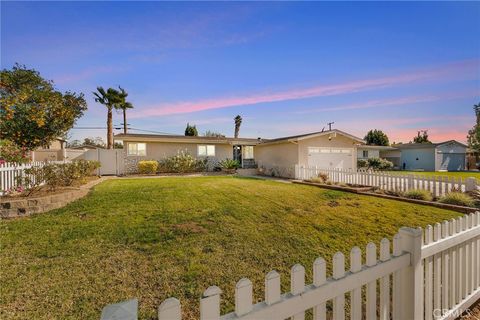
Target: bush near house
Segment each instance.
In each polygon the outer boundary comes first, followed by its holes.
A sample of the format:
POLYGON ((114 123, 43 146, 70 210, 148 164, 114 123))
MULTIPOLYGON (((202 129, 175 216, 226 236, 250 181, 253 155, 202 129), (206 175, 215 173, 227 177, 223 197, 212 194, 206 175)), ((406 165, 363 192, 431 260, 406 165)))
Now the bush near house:
POLYGON ((357 162, 357 167, 361 169, 365 169, 384 170, 388 170, 392 168, 393 168, 393 163, 385 159, 379 158, 369 158, 367 159, 358 159, 357 162))
POLYGON ((139 161, 138 166, 138 170, 140 174, 154 174, 156 173, 159 166, 159 165, 158 161, 154 160, 146 160, 144 161, 139 161))
POLYGON ((240 167, 240 163, 236 160, 230 159, 224 159, 218 163, 221 168, 227 170, 235 170, 239 168, 240 167))
POLYGON ((473 198, 466 194, 461 192, 451 192, 439 199, 439 202, 447 204, 457 205, 462 206, 473 207, 475 206, 475 202, 473 198))
POLYGON ((366 168, 368 168, 368 161, 364 159, 358 159, 357 162, 357 167, 361 169, 366 168))
POLYGON ((158 171, 165 173, 178 173, 199 172, 206 171, 208 167, 208 159, 197 159, 185 151, 180 151, 177 155, 167 158, 160 162, 158 171))
POLYGON ((428 201, 432 201, 433 197, 431 193, 429 191, 425 190, 416 189, 412 189, 404 193, 405 198, 420 200, 428 201))

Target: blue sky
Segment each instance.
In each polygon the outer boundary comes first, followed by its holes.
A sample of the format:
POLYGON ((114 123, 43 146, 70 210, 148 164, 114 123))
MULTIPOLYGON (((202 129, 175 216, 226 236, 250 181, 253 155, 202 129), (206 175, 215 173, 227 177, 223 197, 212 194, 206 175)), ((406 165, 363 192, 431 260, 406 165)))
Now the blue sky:
MULTIPOLYGON (((207 130, 219 131, 230 136, 233 132, 233 119, 238 113, 244 118, 240 136, 269 138, 321 130, 327 122, 334 121, 334 127, 363 137, 368 130, 375 128, 384 130, 392 141, 408 141, 421 129, 428 129, 433 141, 452 139, 465 140, 466 133, 474 124, 472 105, 480 101, 480 2, 207 2, 1 2, 1 68, 10 68, 16 62, 35 68, 46 78, 53 80, 59 89, 85 93, 90 108, 76 126, 106 126, 106 108, 95 103, 91 92, 99 85, 107 87, 120 85, 130 93, 129 98, 136 108, 128 113, 130 126, 140 129, 182 134, 187 123, 196 124, 201 133, 207 130)), ((105 136, 105 130, 71 130, 74 139, 89 136, 105 136)), ((114 123, 122 122, 120 114, 114 114, 114 123)))

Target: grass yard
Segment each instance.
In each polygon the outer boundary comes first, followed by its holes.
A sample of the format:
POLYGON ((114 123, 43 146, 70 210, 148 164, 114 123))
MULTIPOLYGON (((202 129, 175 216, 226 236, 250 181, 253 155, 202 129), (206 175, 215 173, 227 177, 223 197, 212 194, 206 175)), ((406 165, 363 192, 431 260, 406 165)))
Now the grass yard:
POLYGON ((445 176, 458 178, 460 177, 463 179, 470 177, 475 177, 480 183, 480 172, 472 172, 474 171, 468 172, 453 172, 423 171, 409 171, 405 170, 405 171, 401 170, 403 171, 391 171, 392 173, 399 174, 413 174, 423 176, 445 176))
POLYGON ((422 226, 460 215, 455 212, 429 207, 307 186, 244 178, 218 177, 179 178, 173 177, 154 179, 122 179, 110 180, 98 185, 90 195, 61 209, 29 218, 0 222, 0 281, 1 285, 0 308, 0 319, 98 319, 104 305, 135 297, 139 298, 141 319, 156 319, 156 309, 163 299, 173 296, 181 299, 183 315, 189 318, 198 317, 199 297, 209 285, 219 285, 223 291, 222 311, 233 311, 233 288, 239 279, 246 276, 253 281, 255 301, 263 298, 264 275, 274 268, 282 274, 282 291, 289 289, 289 269, 296 263, 302 263, 307 269, 307 283, 311 283, 311 265, 316 257, 321 256, 330 261, 333 254, 339 250, 347 254, 355 244, 363 248, 370 240, 378 244, 382 237, 392 237, 401 226, 422 226))

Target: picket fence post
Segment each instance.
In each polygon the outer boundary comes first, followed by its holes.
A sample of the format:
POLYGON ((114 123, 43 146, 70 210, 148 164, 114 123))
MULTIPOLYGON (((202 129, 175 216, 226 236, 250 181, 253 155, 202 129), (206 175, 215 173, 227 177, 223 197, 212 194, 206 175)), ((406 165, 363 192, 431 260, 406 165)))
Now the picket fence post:
POLYGON ((400 319, 405 320, 419 320, 423 319, 423 276, 423 263, 421 257, 422 240, 423 234, 421 228, 415 229, 406 227, 402 227, 399 232, 401 237, 401 247, 403 251, 410 253, 410 266, 406 267, 402 272, 401 289, 402 312, 400 319))
POLYGON ((474 177, 470 177, 465 180, 465 190, 466 192, 475 191, 476 189, 476 179, 474 177))

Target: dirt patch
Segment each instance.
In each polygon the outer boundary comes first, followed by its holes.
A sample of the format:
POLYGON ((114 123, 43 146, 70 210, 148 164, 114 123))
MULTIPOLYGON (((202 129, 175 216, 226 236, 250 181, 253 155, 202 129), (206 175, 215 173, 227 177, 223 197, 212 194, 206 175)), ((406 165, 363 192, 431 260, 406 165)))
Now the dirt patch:
POLYGON ((176 231, 178 231, 183 234, 187 234, 194 233, 194 234, 199 233, 203 233, 207 232, 207 229, 195 222, 186 222, 188 223, 183 223, 174 225, 173 228, 176 231))
POLYGON ((331 207, 336 207, 340 205, 339 202, 338 202, 334 200, 330 201, 326 204, 331 207))

